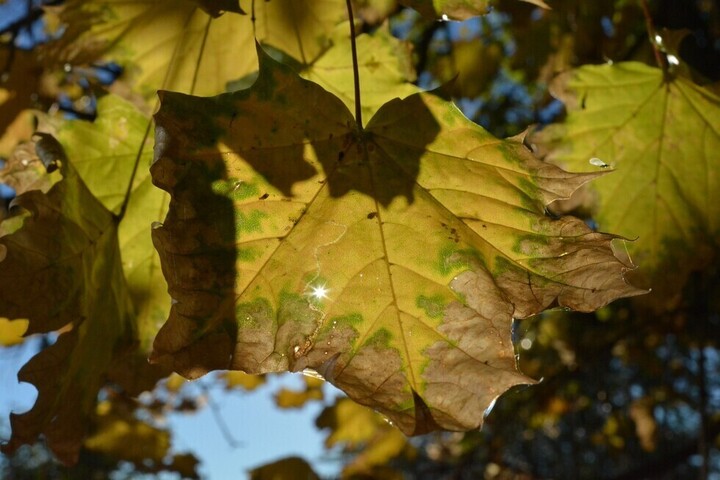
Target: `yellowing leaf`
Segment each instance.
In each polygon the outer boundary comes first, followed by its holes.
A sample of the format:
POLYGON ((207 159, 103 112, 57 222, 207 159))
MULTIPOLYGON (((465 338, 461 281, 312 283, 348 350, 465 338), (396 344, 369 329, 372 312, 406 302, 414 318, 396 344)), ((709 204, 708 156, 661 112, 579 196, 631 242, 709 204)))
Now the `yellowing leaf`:
MULTIPOLYGON (((266 43, 284 52, 304 65, 310 65, 329 45, 328 41, 333 31, 335 26, 347 18, 346 3, 341 0, 273 0, 261 2, 254 1, 257 19, 256 28, 257 39, 262 43, 266 43)), ((252 8, 250 4, 254 0, 241 0, 240 4, 249 12, 252 8)), ((245 44, 248 54, 255 51, 252 42, 245 44)))
POLYGON ((168 430, 162 429, 149 424, 135 418, 135 411, 127 404, 120 402, 112 402, 106 400, 98 404, 96 417, 93 432, 84 442, 84 447, 89 450, 103 455, 116 461, 132 462, 137 470, 141 472, 158 472, 167 470, 180 473, 185 478, 198 478, 195 469, 198 462, 194 456, 189 454, 181 455, 170 455, 170 435, 168 430))
POLYGON ((360 18, 365 23, 371 25, 379 25, 389 17, 391 16, 398 6, 397 0, 353 0, 353 4, 354 14, 356 18, 360 18))
POLYGON ((377 413, 346 398, 338 399, 334 405, 325 409, 315 421, 318 428, 330 430, 325 441, 326 448, 341 446, 345 452, 361 451, 343 469, 344 476, 362 473, 371 474, 373 467, 384 465, 410 447, 405 436, 389 424, 377 413))
POLYGON ((19 145, 15 148, 4 166, 0 171, 0 182, 4 183, 15 190, 16 195, 20 195, 27 191, 34 190, 39 190, 45 193, 49 190, 56 176, 47 175, 47 168, 35 150, 35 145, 31 143, 24 143, 19 145))
MULTIPOLYGON (((251 16, 230 14, 214 18, 191 0, 148 0, 128 3, 124 0, 71 0, 62 7, 60 19, 69 29, 54 47, 59 62, 75 64, 91 63, 100 57, 120 63, 125 68, 124 77, 139 88, 146 97, 151 97, 161 88, 203 95, 216 94, 225 91, 227 83, 257 70, 257 61, 251 16)), ((248 12, 254 11, 257 18, 256 32, 258 41, 269 43, 303 62, 313 61, 327 45, 327 35, 345 16, 343 3, 332 0, 274 0, 270 2, 257 2, 253 9, 248 1, 240 3, 241 9, 248 12)))
MULTIPOLYGON (((386 27, 381 27, 371 34, 361 34, 356 38, 363 116, 369 120, 383 104, 395 98, 403 98, 420 90, 410 82, 415 80, 411 59, 410 46, 394 38, 386 27)), ((354 110, 354 90, 352 57, 350 52, 349 25, 343 23, 336 29, 331 47, 318 59, 302 71, 301 75, 305 78, 319 84, 342 100, 350 110, 354 110)))
POLYGON ((161 91, 162 106, 156 116, 156 159, 151 169, 155 184, 171 193, 170 209, 164 225, 152 230, 175 305, 155 341, 153 360, 169 364, 180 373, 193 378, 213 369, 235 369, 253 373, 313 369, 357 401, 383 412, 408 435, 436 429, 472 429, 481 425, 483 412, 494 399, 512 385, 532 382, 517 371, 510 333, 512 317, 526 317, 554 304, 590 311, 616 298, 637 293, 621 276, 626 267, 615 258, 610 247, 611 236, 592 232, 582 221, 569 217, 553 220, 544 214, 546 204, 569 193, 595 175, 573 175, 535 159, 519 138, 500 141, 465 118, 455 106, 430 94, 417 94, 385 104, 361 133, 344 103, 321 88, 296 76, 291 70, 262 55, 260 75, 253 88, 207 99, 161 91))
POLYGON ((288 457, 277 461, 254 469, 249 472, 249 476, 250 480, 293 480, 297 479, 310 480, 319 480, 318 475, 314 472, 312 468, 304 459, 297 457, 288 457))
POLYGON ((97 429, 83 444, 90 450, 102 453, 111 457, 135 463, 140 465, 144 462, 151 461, 157 464, 161 464, 163 459, 167 454, 170 446, 170 436, 168 431, 159 429, 136 419, 130 415, 110 411, 99 416, 97 429))
POLYGON ((288 409, 293 408, 301 408, 308 402, 314 400, 323 400, 323 395, 322 390, 316 389, 311 389, 302 391, 298 391, 285 388, 281 388, 275 395, 275 399, 276 405, 280 408, 288 409))
POLYGON ((423 15, 430 18, 446 18, 456 20, 464 20, 474 16, 482 15, 489 12, 489 0, 400 0, 400 3, 411 7, 415 9, 423 15))
POLYGON ((74 462, 84 432, 82 421, 93 407, 104 374, 112 361, 113 350, 124 347, 124 338, 131 339, 130 314, 132 308, 121 271, 119 247, 117 243, 117 226, 112 216, 90 194, 69 162, 63 161, 62 170, 63 180, 56 183, 46 195, 37 190, 28 191, 14 200, 14 208, 25 208, 29 213, 21 229, 0 238, 0 314, 9 318, 30 318, 29 333, 52 331, 70 323, 76 325, 73 330, 60 336, 55 344, 30 360, 19 372, 19 380, 33 383, 38 389, 38 399, 32 411, 21 415, 11 414, 13 436, 3 449, 6 453, 15 451, 21 444, 33 442, 43 432, 50 447, 65 462, 74 462), (95 285, 114 286, 110 291, 99 291, 95 285))
MULTIPOLYGON (((28 188, 12 202, 12 211, 16 214, 0 223, 0 249, 0 315, 9 318, 29 318, 28 333, 49 332, 68 326, 55 343, 30 360, 20 371, 19 380, 32 383, 38 388, 38 400, 31 411, 11 418, 13 436, 3 450, 10 452, 44 434, 52 451, 67 464, 75 461, 100 388, 109 379, 133 395, 151 387, 166 371, 147 365, 146 357, 152 336, 166 315, 169 302, 156 255, 151 246, 148 229, 153 215, 161 215, 166 195, 151 187, 147 169, 139 168, 131 192, 132 196, 122 221, 97 199, 103 196, 100 178, 112 171, 123 178, 127 189, 137 154, 129 154, 126 146, 111 134, 114 128, 140 129, 140 138, 146 127, 134 115, 132 107, 111 95, 98 102, 99 120, 95 125, 73 120, 59 127, 60 137, 68 141, 69 150, 78 155, 84 171, 83 179, 57 142, 47 134, 36 135, 39 155, 28 154, 36 166, 38 158, 53 161, 60 171, 41 177, 36 167, 31 176, 45 185, 42 190, 28 188), (73 141, 85 143, 86 150, 70 145, 73 141), (105 107, 115 122, 105 121, 105 107)), ((28 172, 14 168, 15 162, 9 162, 9 175, 16 179, 28 172)), ((116 209, 118 198, 112 194, 105 197, 108 206, 116 209)))
POLYGON ((23 336, 27 329, 28 325, 28 320, 19 320, 11 321, 4 318, 0 318, 0 346, 7 347, 22 343, 24 340, 23 336))
MULTIPOLYGON (((12 154, 13 148, 23 141, 29 141, 33 131, 34 116, 30 110, 23 110, 18 113, 14 120, 11 121, 4 131, 0 130, 0 157, 8 157, 12 154)), ((0 88, 0 105, 4 108, 2 97, 5 90, 0 88)))
POLYGON ((322 379, 309 376, 303 376, 305 387, 303 390, 296 390, 282 387, 275 395, 275 401, 277 406, 281 408, 301 408, 308 402, 313 400, 320 401, 324 398, 322 387, 325 383, 322 379))
POLYGON ((223 373, 222 377, 226 384, 227 388, 242 388, 248 391, 252 391, 265 384, 265 377, 260 375, 252 375, 239 371, 231 371, 223 373))
POLYGON ((179 392, 183 386, 187 383, 187 380, 181 376, 177 374, 173 373, 166 379, 165 384, 167 390, 173 393, 179 392))
POLYGON ((585 66, 559 80, 569 112, 566 122, 546 128, 534 140, 552 151, 547 159, 575 171, 599 170, 606 164, 616 171, 588 186, 594 194, 594 215, 601 229, 614 232, 636 241, 628 243, 628 249, 639 269, 634 273, 641 283, 658 291, 657 298, 666 298, 681 289, 690 270, 706 264, 711 256, 708 248, 717 248, 720 231, 720 97, 718 87, 701 87, 684 78, 668 78, 661 70, 636 63, 624 63, 615 65, 585 66))
POLYGON ((231 12, 243 14, 247 13, 240 7, 238 0, 194 0, 199 6, 212 16, 216 17, 226 12, 231 12))
MULTIPOLYGON (((485 14, 490 11, 490 2, 487 0, 400 0, 400 3, 412 7, 425 16, 431 18, 440 18, 458 20, 464 20, 471 17, 485 14)), ((551 8, 542 0, 521 0, 543 8, 551 8)))

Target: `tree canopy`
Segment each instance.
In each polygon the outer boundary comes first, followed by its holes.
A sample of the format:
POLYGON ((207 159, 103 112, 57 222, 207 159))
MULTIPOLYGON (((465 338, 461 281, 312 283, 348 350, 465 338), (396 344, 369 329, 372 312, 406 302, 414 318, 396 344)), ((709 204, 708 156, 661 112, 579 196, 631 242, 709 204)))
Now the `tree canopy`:
MULTIPOLYGON (((348 452, 343 476, 454 475, 633 478, 637 473, 698 471, 707 476, 716 459, 717 411, 717 271, 720 94, 717 71, 701 60, 719 57, 710 25, 720 20, 717 6, 703 11, 686 32, 661 28, 673 2, 603 1, 581 6, 572 2, 510 1, 495 6, 485 1, 169 1, 69 0, 55 4, 34 3, 3 27, 0 154, 6 159, 0 177, 14 197, 0 223, 0 341, 8 350, 32 334, 53 338, 20 370, 19 379, 37 387, 39 397, 30 412, 10 415, 12 434, 1 449, 8 455, 43 438, 54 457, 71 466, 92 455, 131 463, 140 471, 196 476, 194 457, 169 453, 170 433, 149 418, 172 406, 178 373, 190 380, 220 369, 229 388, 251 389, 262 385, 261 375, 286 371, 310 374, 305 392, 278 392, 278 405, 285 408, 323 399, 321 378, 349 396, 327 406, 316 425, 329 430, 327 445, 348 452), (546 453, 572 448, 571 460, 546 453), (147 404, 135 398, 148 390, 154 400, 147 404)), ((256 479, 312 467, 297 457, 252 472, 256 479)))

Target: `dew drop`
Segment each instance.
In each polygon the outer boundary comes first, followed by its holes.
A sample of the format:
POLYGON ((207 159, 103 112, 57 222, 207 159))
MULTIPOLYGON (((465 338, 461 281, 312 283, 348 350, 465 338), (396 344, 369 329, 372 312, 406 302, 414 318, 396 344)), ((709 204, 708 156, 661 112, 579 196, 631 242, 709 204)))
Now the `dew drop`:
POLYGON ((163 227, 163 224, 160 222, 154 221, 156 222, 152 222, 151 227, 153 230, 158 229, 163 227))
POLYGON ((589 162, 591 165, 603 168, 607 168, 610 166, 607 164, 602 160, 596 157, 594 157, 589 160, 589 162))

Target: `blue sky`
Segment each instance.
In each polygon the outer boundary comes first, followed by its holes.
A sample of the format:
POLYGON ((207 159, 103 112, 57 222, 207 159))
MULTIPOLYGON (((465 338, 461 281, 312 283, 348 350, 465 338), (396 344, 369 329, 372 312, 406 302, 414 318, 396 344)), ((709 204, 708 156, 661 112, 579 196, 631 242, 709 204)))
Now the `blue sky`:
MULTIPOLYGON (((299 389, 305 384, 299 374, 271 375, 267 384, 251 393, 238 390, 226 392, 220 383, 214 380, 212 374, 197 381, 206 385, 223 421, 240 446, 233 448, 225 438, 210 408, 206 407, 197 412, 168 414, 167 425, 172 431, 174 453, 192 452, 202 461, 199 470, 202 479, 244 478, 244 473, 253 468, 287 456, 300 456, 311 462, 318 474, 328 477, 334 476, 341 467, 337 462, 329 460, 323 446, 325 434, 315 427, 314 420, 323 408, 323 403, 313 402, 301 409, 285 410, 275 407, 273 395, 281 386, 299 389)), ((18 413, 28 410, 34 402, 36 395, 34 387, 17 381, 17 370, 33 356, 40 344, 40 337, 31 337, 23 345, 7 348, 0 348, 0 413, 1 417, 0 441, 8 438, 8 416, 11 411, 18 413)), ((325 388, 327 403, 340 392, 328 384, 325 388)), ((199 392, 199 388, 191 382, 184 387, 199 392)))

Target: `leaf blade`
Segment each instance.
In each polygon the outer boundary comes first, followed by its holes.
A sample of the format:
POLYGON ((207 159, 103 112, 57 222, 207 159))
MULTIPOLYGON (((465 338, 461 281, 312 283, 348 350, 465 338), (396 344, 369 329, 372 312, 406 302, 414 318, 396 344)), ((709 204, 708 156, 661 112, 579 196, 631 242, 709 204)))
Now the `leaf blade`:
POLYGON ((340 100, 261 54, 261 75, 251 89, 208 99, 165 93, 157 118, 160 146, 152 171, 155 183, 172 194, 170 212, 163 226, 152 232, 176 304, 155 342, 154 359, 192 377, 220 367, 260 373, 311 368, 345 391, 352 398, 387 415, 407 434, 418 434, 440 428, 456 430, 477 428, 488 405, 509 386, 533 382, 517 371, 511 337, 512 317, 534 314, 554 303, 582 309, 596 308, 615 298, 639 293, 621 277, 627 266, 618 261, 610 248, 611 236, 594 233, 578 219, 552 220, 544 214, 545 205, 597 175, 573 175, 534 159, 519 138, 501 142, 463 117, 455 107, 427 93, 384 104, 362 134, 358 133, 350 112, 340 100), (475 196, 474 205, 441 193, 448 185, 457 192, 475 196), (500 227, 488 241, 486 210, 500 227), (240 251, 263 244, 252 259, 240 251), (189 112, 205 112, 193 119, 189 112))
POLYGON ((632 276, 638 283, 656 290, 654 297, 662 302, 678 292, 690 271, 705 264, 719 228, 716 195, 718 185, 716 148, 720 148, 720 132, 716 126, 720 120, 720 98, 711 88, 703 88, 681 77, 666 79, 661 70, 630 62, 608 66, 587 66, 560 79, 557 84, 570 111, 567 123, 554 125, 539 133, 534 139, 550 151, 548 160, 564 165, 573 170, 589 170, 588 159, 599 158, 616 170, 590 186, 597 198, 592 207, 601 228, 610 229, 627 238, 636 239, 628 244, 628 250, 640 267, 632 276), (699 141, 686 141, 697 137, 699 141))

